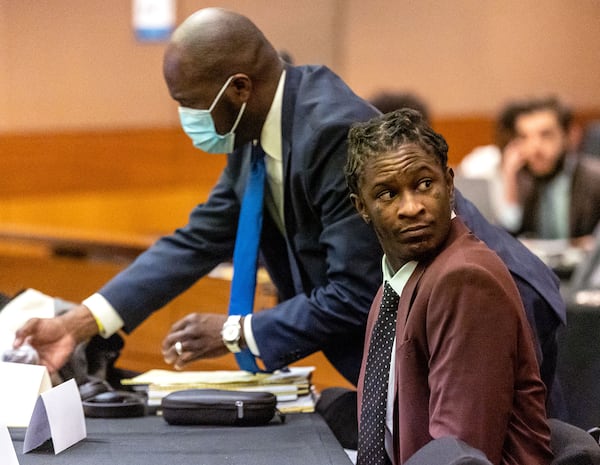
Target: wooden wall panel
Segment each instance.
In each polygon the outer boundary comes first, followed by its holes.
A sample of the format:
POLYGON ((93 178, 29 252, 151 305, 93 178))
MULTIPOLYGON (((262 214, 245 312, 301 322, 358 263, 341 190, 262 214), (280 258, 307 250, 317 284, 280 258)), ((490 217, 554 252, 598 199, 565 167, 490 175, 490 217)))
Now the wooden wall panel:
POLYGON ((0 171, 3 179, 0 185, 0 197, 34 194, 51 194, 64 192, 103 191, 141 187, 157 187, 186 183, 213 184, 225 163, 224 155, 205 155, 194 148, 189 139, 179 128, 169 129, 149 129, 61 133, 5 134, 0 136, 0 171))
MULTIPOLYGON (((205 155, 195 149, 179 128, 167 129, 163 128, 115 131, 35 134, 5 134, 0 137, 0 198, 7 199, 33 195, 56 195, 81 192, 106 192, 122 190, 198 185, 203 190, 208 190, 216 181, 225 163, 224 155, 205 155)), ((484 117, 435 120, 434 125, 449 140, 451 160, 456 161, 476 145, 490 143, 492 122, 484 117)))
MULTIPOLYGON (((66 192, 103 192, 121 189, 148 188, 188 185, 197 185, 206 190, 214 184, 225 163, 225 155, 205 155, 193 147, 188 137, 178 128, 147 129, 132 130, 34 134, 5 134, 0 136, 0 198, 37 194, 54 194, 66 192)), ((455 165, 475 147, 492 143, 494 138, 494 118, 483 115, 455 117, 433 118, 433 127, 445 137, 449 144, 449 160, 451 165, 455 165)), ((578 114, 577 118, 583 124, 592 119, 600 119, 600 110, 578 114)))

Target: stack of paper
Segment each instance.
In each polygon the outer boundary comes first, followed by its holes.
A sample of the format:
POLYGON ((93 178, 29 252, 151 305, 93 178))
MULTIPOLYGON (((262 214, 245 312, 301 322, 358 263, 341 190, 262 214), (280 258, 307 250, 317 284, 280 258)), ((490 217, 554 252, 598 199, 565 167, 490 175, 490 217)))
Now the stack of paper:
POLYGON ((141 386, 147 390, 149 407, 159 406, 163 397, 172 392, 187 389, 218 389, 248 391, 264 391, 273 393, 277 398, 278 403, 277 408, 283 413, 314 412, 314 398, 311 387, 311 377, 314 367, 292 367, 285 370, 280 370, 273 373, 259 373, 255 374, 245 371, 226 370, 212 371, 185 371, 151 370, 133 378, 122 380, 122 385, 141 386))

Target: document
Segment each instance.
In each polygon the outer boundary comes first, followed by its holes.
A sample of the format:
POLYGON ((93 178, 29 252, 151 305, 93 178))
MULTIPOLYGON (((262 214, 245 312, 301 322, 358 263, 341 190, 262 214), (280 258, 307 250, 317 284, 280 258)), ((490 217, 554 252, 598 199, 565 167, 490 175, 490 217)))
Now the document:
POLYGON ((148 393, 148 406, 160 406, 163 397, 172 392, 187 389, 217 389, 247 391, 264 391, 273 393, 277 398, 277 408, 283 413, 306 412, 314 411, 314 400, 311 389, 311 383, 310 379, 315 367, 292 367, 272 373, 261 373, 253 374, 249 372, 240 370, 189 371, 151 370, 133 378, 122 380, 123 385, 143 385, 148 393))
POLYGON ((14 340, 16 330, 20 328, 28 319, 36 317, 41 318, 50 318, 54 316, 54 299, 34 289, 27 289, 14 298, 1 309, 0 316, 0 354, 12 348, 12 344, 14 340))
POLYGON ((71 379, 41 394, 36 403, 24 440, 23 453, 27 453, 43 444, 51 438, 55 455, 61 452, 87 436, 84 414, 79 391, 74 379, 71 379))
POLYGON ((154 369, 132 378, 122 380, 122 384, 127 385, 149 384, 164 385, 190 385, 214 388, 224 387, 228 385, 232 387, 241 386, 283 384, 289 384, 293 382, 309 380, 310 376, 314 370, 314 367, 292 367, 285 370, 279 370, 273 373, 258 373, 254 374, 243 370, 188 371, 175 371, 154 369))
POLYGON ((0 463, 3 465, 19 465, 18 459, 7 426, 0 424, 0 463))
POLYGON ((4 424, 10 427, 26 427, 29 423, 34 407, 39 395, 52 387, 51 381, 47 370, 45 366, 16 363, 0 362, 0 407, 0 424, 4 424))

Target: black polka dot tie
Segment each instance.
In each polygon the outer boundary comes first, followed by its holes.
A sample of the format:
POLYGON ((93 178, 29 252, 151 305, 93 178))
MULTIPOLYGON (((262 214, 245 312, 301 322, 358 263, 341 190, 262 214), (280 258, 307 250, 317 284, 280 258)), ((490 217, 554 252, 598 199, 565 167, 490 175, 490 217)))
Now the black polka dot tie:
POLYGON ((399 300, 399 296, 386 281, 378 317, 374 327, 369 346, 364 378, 364 382, 359 431, 357 465, 381 465, 391 463, 385 451, 385 425, 391 352, 395 335, 396 317, 399 300))

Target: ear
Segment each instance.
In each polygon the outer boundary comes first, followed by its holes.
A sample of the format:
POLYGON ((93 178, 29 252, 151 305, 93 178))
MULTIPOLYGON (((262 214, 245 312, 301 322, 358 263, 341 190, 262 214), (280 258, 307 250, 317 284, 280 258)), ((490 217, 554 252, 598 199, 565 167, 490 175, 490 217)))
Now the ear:
POLYGON ((350 195, 350 199, 355 208, 358 212, 362 218, 365 223, 370 224, 371 220, 365 208, 364 202, 362 200, 359 195, 352 193, 350 195))
POLYGON ((241 73, 233 74, 233 78, 231 84, 234 90, 232 97, 238 100, 240 104, 248 101, 249 98, 252 92, 252 81, 248 75, 241 73))
POLYGON ((445 175, 446 179, 447 187, 451 205, 454 209, 454 173, 452 168, 448 167, 445 175))

